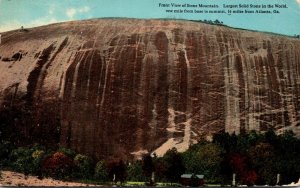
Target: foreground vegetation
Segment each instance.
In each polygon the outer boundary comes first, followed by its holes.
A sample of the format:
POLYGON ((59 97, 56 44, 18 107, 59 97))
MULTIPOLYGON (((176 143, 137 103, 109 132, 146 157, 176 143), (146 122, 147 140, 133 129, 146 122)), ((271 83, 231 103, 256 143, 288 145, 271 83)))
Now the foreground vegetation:
POLYGON ((203 174, 205 177, 205 182, 211 184, 217 184, 230 185, 232 180, 232 174, 235 173, 239 184, 263 184, 276 185, 277 174, 281 174, 280 184, 287 184, 291 182, 295 182, 299 179, 300 169, 300 140, 295 137, 291 131, 278 136, 273 131, 269 131, 264 134, 258 134, 254 132, 238 135, 223 133, 215 135, 212 142, 202 141, 195 145, 191 146, 189 150, 183 153, 179 153, 174 149, 170 150, 162 157, 146 155, 139 161, 113 161, 95 160, 85 155, 77 153, 71 149, 61 148, 54 150, 39 145, 35 145, 31 147, 18 147, 7 141, 1 139, 0 150, 0 167, 24 173, 26 175, 30 174, 39 176, 39 178, 48 177, 52 177, 58 179, 78 181, 87 183, 109 183, 114 179, 115 182, 147 182, 151 185, 154 171, 156 182, 165 182, 178 183, 181 174, 188 173, 203 174))

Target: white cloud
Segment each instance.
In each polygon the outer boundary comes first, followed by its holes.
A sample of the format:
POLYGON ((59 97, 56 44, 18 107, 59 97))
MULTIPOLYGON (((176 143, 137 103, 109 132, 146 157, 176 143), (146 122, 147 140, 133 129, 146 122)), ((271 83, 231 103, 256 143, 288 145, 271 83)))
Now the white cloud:
POLYGON ((48 14, 51 15, 53 15, 55 11, 56 7, 53 5, 51 5, 48 10, 48 14))
POLYGON ((66 13, 69 18, 72 19, 73 19, 75 15, 77 12, 78 11, 74 8, 71 8, 67 9, 66 13))
MULTIPOLYGON (((28 22, 23 22, 18 19, 11 19, 7 20, 3 23, 2 23, 0 28, 0 32, 2 32, 19 29, 22 27, 20 26, 24 26, 24 28, 30 28, 39 26, 46 25, 59 22, 68 21, 65 19, 63 20, 59 19, 59 21, 56 17, 55 13, 58 11, 59 11, 57 6, 55 4, 51 4, 48 8, 48 11, 46 15, 42 17, 39 17, 35 19, 28 22)), ((0 3, 3 2, 3 0, 0 0, 0 3)), ((0 13, 1 15, 1 11, 0 13)))
POLYGON ((300 0, 296 0, 299 5, 300 5, 300 0))
POLYGON ((69 19, 74 19, 75 16, 79 13, 79 14, 82 13, 86 13, 90 11, 90 7, 86 6, 85 6, 81 8, 69 8, 66 10, 66 14, 69 19))
MULTIPOLYGON (((50 6, 48 9, 48 13, 46 16, 39 18, 36 19, 26 23, 24 23, 16 19, 14 20, 8 20, 4 23, 2 23, 0 28, 0 32, 3 32, 18 29, 22 27, 20 26, 24 26, 26 28, 36 27, 39 26, 58 22, 69 21, 65 19, 56 19, 55 13, 57 12, 57 7, 53 6, 50 6)), ((91 10, 89 6, 83 6, 85 7, 75 8, 68 8, 65 13, 70 21, 74 19, 76 15, 81 14, 87 13, 91 10)), ((0 0, 0 4, 1 2, 3 0, 0 0)))
POLYGON ((86 6, 77 10, 79 11, 77 12, 84 13, 89 12, 90 11, 90 7, 86 6))
POLYGON ((66 15, 71 19, 73 19, 75 15, 77 12, 78 11, 74 8, 69 8, 68 10, 67 8, 66 15))

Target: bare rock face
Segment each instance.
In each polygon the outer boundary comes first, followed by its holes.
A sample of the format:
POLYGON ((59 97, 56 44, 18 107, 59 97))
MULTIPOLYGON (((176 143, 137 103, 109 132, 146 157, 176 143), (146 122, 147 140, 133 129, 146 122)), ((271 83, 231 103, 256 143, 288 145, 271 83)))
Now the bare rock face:
POLYGON ((24 138, 24 142, 38 142, 49 144, 59 144, 99 158, 105 158, 138 156, 146 152, 155 152, 162 156, 168 149, 175 147, 181 152, 201 138, 210 138, 213 134, 224 130, 230 133, 240 133, 252 130, 263 131, 272 128, 279 133, 289 129, 300 136, 300 40, 276 35, 231 29, 227 27, 184 21, 141 20, 129 19, 99 19, 57 24, 30 29, 26 31, 14 31, 2 33, 2 43, 0 47, 0 101, 2 109, 12 108, 21 112, 9 122, 18 136, 24 138))

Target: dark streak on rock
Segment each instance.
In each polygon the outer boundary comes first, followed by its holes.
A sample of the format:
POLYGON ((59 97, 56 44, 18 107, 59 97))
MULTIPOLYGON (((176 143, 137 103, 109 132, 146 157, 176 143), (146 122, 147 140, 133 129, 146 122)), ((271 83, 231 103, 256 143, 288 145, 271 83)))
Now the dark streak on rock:
POLYGON ((50 45, 50 46, 42 51, 41 56, 40 56, 35 68, 31 71, 27 80, 28 82, 27 89, 27 93, 25 96, 25 100, 26 100, 28 105, 31 106, 33 102, 36 89, 38 82, 39 77, 41 74, 42 69, 43 67, 47 62, 51 54, 51 53, 55 48, 53 44, 50 45))

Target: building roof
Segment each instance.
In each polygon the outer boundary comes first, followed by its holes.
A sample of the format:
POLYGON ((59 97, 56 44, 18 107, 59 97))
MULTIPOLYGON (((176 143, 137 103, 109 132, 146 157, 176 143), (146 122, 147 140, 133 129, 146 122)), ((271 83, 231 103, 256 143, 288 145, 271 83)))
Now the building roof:
POLYGON ((192 176, 192 174, 183 174, 182 173, 181 178, 191 178, 192 176))
POLYGON ((196 177, 200 178, 198 179, 203 179, 204 177, 204 175, 196 175, 196 177))
POLYGON ((181 178, 188 178, 189 179, 193 177, 193 176, 199 178, 199 179, 203 179, 204 177, 204 175, 190 174, 183 174, 182 173, 181 178))

